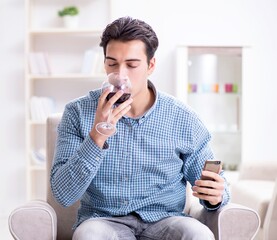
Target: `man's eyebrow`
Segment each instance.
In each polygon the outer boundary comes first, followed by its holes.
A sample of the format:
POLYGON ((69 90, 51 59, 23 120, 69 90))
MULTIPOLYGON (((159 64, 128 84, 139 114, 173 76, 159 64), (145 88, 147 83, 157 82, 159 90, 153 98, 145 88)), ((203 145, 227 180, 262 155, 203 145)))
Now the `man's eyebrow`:
MULTIPOLYGON (((124 60, 127 62, 138 61, 142 61, 139 59, 133 58, 135 59, 130 59, 124 60)), ((107 59, 111 60, 116 61, 116 59, 112 57, 106 56, 105 59, 107 59)))
POLYGON ((142 61, 139 59, 127 59, 126 61, 128 62, 133 61, 142 61))
POLYGON ((116 61, 116 59, 108 56, 106 56, 105 59, 109 59, 115 61, 116 61))

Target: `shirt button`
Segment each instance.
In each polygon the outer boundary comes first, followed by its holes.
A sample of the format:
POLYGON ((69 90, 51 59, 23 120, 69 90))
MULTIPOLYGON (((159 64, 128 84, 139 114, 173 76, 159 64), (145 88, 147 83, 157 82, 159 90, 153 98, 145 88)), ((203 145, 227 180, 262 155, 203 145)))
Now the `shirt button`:
POLYGON ((95 160, 98 161, 101 159, 98 157, 96 157, 95 160))

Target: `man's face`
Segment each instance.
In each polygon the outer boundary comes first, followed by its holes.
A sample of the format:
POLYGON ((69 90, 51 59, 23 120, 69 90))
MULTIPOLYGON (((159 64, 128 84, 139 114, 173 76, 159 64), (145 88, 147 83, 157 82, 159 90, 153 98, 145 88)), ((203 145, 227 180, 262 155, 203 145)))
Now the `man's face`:
POLYGON ((151 59, 149 65, 147 63, 147 58, 146 53, 145 46, 143 42, 139 40, 135 40, 124 42, 112 40, 108 44, 106 49, 105 68, 107 74, 113 72, 117 72, 125 74, 129 77, 132 84, 132 97, 134 98, 142 91, 147 91, 147 80, 149 75, 153 72, 155 64, 155 58, 151 59))

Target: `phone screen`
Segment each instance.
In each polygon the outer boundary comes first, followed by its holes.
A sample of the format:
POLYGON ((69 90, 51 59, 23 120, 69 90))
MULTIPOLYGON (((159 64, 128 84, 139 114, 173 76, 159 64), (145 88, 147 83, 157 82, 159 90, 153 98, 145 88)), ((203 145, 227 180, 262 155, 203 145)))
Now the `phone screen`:
MULTIPOLYGON (((215 172, 213 173, 218 173, 218 175, 221 169, 221 161, 217 160, 207 160, 205 163, 203 170, 210 171, 215 172)), ((208 178, 210 177, 201 176, 201 179, 204 180, 212 180, 214 179, 208 178)))

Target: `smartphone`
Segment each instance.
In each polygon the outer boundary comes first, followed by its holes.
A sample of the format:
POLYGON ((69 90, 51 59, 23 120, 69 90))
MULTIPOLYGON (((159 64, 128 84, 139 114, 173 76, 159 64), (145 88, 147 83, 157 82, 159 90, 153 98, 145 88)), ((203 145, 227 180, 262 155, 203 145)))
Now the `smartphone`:
MULTIPOLYGON (((221 170, 221 161, 217 160, 206 160, 203 170, 207 171, 211 171, 215 173, 219 174, 221 170)), ((210 178, 202 175, 201 178, 203 180, 214 180, 210 178)))

